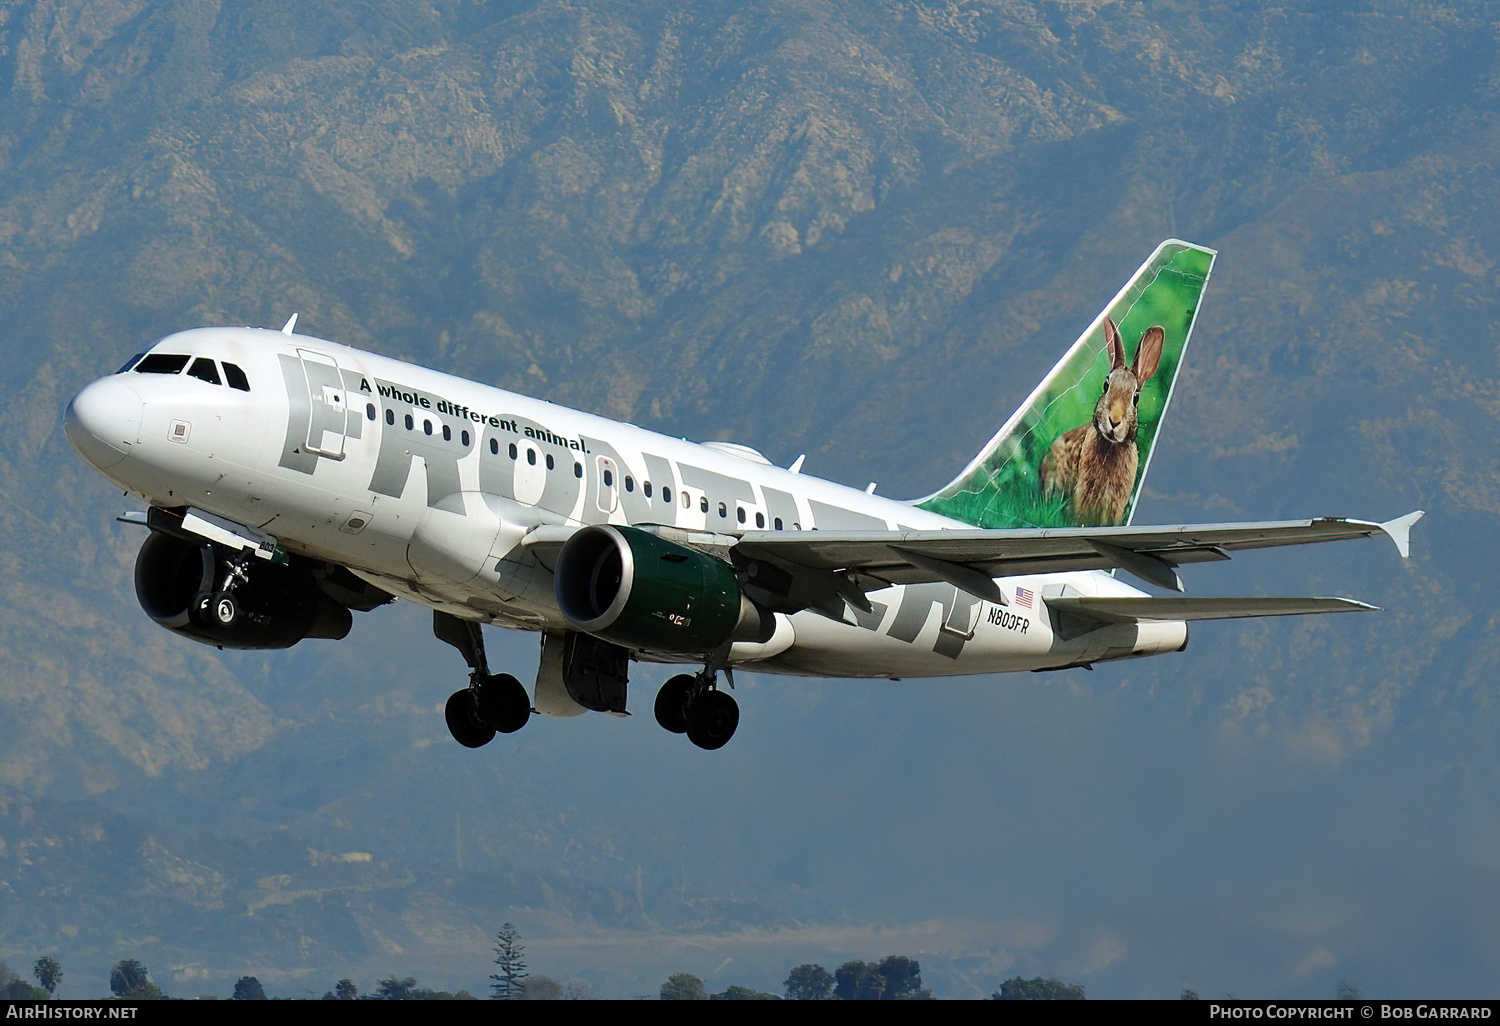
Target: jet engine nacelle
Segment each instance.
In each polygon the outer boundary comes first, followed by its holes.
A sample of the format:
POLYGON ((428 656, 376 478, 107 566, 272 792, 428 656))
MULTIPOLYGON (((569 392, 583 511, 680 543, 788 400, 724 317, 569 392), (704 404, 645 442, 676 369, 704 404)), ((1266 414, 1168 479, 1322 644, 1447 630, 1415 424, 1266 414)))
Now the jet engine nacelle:
POLYGON ((592 526, 578 531, 560 548, 554 571, 555 594, 560 610, 582 631, 624 647, 676 654, 709 654, 730 640, 760 640, 769 635, 774 622, 742 594, 733 566, 724 560, 632 527, 592 526))
POLYGON ((227 627, 216 618, 213 606, 229 570, 226 552, 215 546, 153 529, 140 550, 135 567, 135 584, 138 601, 151 620, 168 629, 199 642, 224 648, 253 649, 287 648, 306 638, 343 639, 353 626, 350 610, 323 593, 312 572, 303 562, 277 563, 253 559, 245 577, 232 588, 234 619, 227 627))

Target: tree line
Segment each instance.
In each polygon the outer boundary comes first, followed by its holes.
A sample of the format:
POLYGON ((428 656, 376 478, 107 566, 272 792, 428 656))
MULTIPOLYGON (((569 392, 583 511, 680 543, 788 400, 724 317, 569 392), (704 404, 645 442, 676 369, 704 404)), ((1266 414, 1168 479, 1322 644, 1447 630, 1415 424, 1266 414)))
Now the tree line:
MULTIPOLYGON (((906 956, 890 955, 877 962, 849 961, 830 972, 821 965, 805 964, 792 969, 783 984, 785 1000, 933 1000, 932 990, 922 986, 919 962, 906 956)), ((1016 977, 1004 982, 991 996, 991 1000, 1080 1000, 1085 998, 1084 986, 1066 984, 1054 978, 1037 977, 1032 979, 1016 977)), ((745 987, 731 987, 722 993, 708 994, 701 978, 685 973, 676 973, 663 984, 659 995, 662 1000, 733 1000, 740 999, 781 1000, 782 995, 757 992, 745 987)))
MULTIPOLYGON (((784 994, 773 994, 738 985, 710 994, 701 978, 685 972, 674 973, 660 986, 660 1000, 932 1000, 931 990, 922 986, 919 962, 906 956, 890 955, 877 962, 848 961, 831 973, 819 964, 803 964, 792 969, 783 984, 784 994)), ((581 979, 565 983, 527 971, 520 931, 507 922, 497 934, 490 998, 502 1000, 591 1000, 590 986, 581 979)), ((378 980, 375 992, 361 995, 356 984, 346 977, 321 996, 325 1000, 478 1000, 466 989, 452 992, 421 988, 415 978, 393 976, 378 980)), ((54 996, 65 975, 61 964, 49 955, 36 959, 31 973, 40 986, 32 986, 0 960, 0 1000, 44 1000, 54 996)), ((1083 1000, 1085 987, 1049 977, 1022 978, 1018 976, 1002 982, 990 1000, 1083 1000)), ((125 958, 111 967, 110 990, 116 997, 126 1000, 162 1000, 166 997, 139 961, 125 958)), ((232 1000, 268 1000, 268 996, 256 976, 243 976, 236 982, 232 1000)), ((1351 982, 1341 979, 1334 994, 1337 1000, 1360 1000, 1362 992, 1351 982)), ((1185 988, 1179 996, 1184 1000, 1199 1000, 1198 993, 1185 988)))
MULTIPOLYGON (((784 994, 773 994, 738 985, 710 994, 701 978, 686 972, 673 973, 658 991, 663 1000, 932 1000, 932 991, 922 985, 920 965, 914 958, 892 954, 877 962, 847 961, 832 972, 817 964, 804 964, 792 969, 783 984, 784 994)), ((509 922, 497 933, 490 998, 500 1000, 575 1000, 592 998, 587 983, 578 980, 565 985, 551 978, 528 973, 520 931, 509 922)), ((375 992, 362 995, 353 980, 343 978, 321 997, 325 1000, 477 1000, 468 990, 440 991, 420 987, 416 978, 394 976, 378 980, 375 992)), ((40 985, 34 988, 0 961, 0 999, 41 1000, 54 996, 65 974, 60 964, 50 956, 42 956, 33 965, 33 975, 40 985)), ((161 1000, 167 997, 150 978, 149 970, 136 959, 124 959, 112 966, 109 988, 116 997, 126 1000, 161 1000)), ((1040 977, 1028 981, 1018 977, 1003 982, 992 999, 1083 999, 1084 987, 1040 977)), ((258 978, 246 975, 236 981, 232 1000, 268 1000, 268 996, 258 978)))

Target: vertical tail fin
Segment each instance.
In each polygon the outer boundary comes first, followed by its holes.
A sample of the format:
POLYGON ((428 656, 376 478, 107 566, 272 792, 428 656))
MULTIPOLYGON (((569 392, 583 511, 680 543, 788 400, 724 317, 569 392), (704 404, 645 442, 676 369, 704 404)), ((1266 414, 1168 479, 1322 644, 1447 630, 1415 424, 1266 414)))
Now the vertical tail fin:
POLYGON ((914 504, 920 507, 982 528, 1088 526, 1129 523, 1185 353, 1216 252, 1174 239, 1162 243, 972 462, 950 484, 914 504))

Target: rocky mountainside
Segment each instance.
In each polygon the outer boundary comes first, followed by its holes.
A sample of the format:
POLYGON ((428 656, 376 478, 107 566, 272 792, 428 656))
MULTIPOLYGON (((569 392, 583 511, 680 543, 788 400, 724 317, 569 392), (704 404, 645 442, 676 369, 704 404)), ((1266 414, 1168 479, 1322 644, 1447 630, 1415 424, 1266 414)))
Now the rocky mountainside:
MULTIPOLYGON (((945 785, 930 756, 955 714, 918 685, 869 709, 870 686, 752 681, 741 736, 716 764, 674 750, 643 722, 542 725, 502 752, 449 752, 437 708, 462 670, 413 609, 375 612, 348 642, 267 655, 212 652, 152 628, 135 608, 130 573, 138 536, 110 521, 122 501, 70 452, 58 426, 68 396, 165 332, 204 323, 279 324, 297 310, 301 329, 686 437, 741 440, 822 475, 908 497, 937 488, 971 456, 1159 239, 1178 235, 1222 252, 1138 518, 1166 522, 1429 511, 1408 564, 1374 544, 1196 570, 1196 592, 1347 593, 1388 607, 1380 616, 1204 628, 1186 655, 1108 670, 989 709, 996 681, 955 685, 956 705, 1026 719, 1034 702, 1063 702, 1077 722, 1177 723, 1200 752, 1239 746, 1333 771, 1405 744, 1404 725, 1493 715, 1500 648, 1493 626, 1500 484, 1495 310, 1500 141, 1495 20, 1481 2, 1244 5, 1003 2, 560 3, 154 4, 139 0, 34 0, 0 6, 0 318, 4 325, 0 532, 0 955, 47 950, 100 966, 123 956, 174 965, 185 988, 252 966, 291 974, 474 949, 482 979, 486 935, 521 908, 556 939, 927 919, 937 905, 835 869, 881 836, 878 816, 852 826, 827 811, 855 790, 945 785)), ((1056 932, 940 945, 956 994, 997 985, 983 975, 1060 948, 1056 932)), ((1411 758, 1468 781, 1477 810, 1493 809, 1497 767, 1491 743, 1453 763, 1411 758)), ((1080 973, 1126 991, 1130 960, 1077 957, 1080 973)), ((527 676, 534 653, 522 638, 494 643, 527 676)), ((1003 781, 969 797, 1004 821, 1003 781)), ((1496 828, 1483 810, 1470 838, 1496 828)))

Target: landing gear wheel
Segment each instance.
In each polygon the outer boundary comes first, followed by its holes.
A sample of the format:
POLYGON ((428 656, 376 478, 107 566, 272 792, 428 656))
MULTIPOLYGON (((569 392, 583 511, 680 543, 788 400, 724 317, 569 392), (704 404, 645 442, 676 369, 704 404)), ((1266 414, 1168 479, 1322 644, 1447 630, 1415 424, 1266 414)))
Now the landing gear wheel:
POLYGON ((688 718, 687 713, 689 703, 695 684, 695 679, 692 675, 682 674, 673 677, 666 681, 659 691, 655 701, 655 717, 660 726, 671 732, 680 734, 687 731, 688 718))
POLYGON ((694 700, 687 712, 686 732, 690 741, 698 747, 708 750, 719 749, 730 740, 738 726, 739 712, 737 704, 733 698, 724 692, 714 690, 703 693, 694 700))
POLYGON ((530 700, 524 687, 515 676, 507 674, 496 674, 481 680, 478 690, 477 707, 479 717, 499 733, 511 733, 517 731, 527 723, 530 715, 530 700))
POLYGON ((450 732, 456 741, 467 748, 478 748, 490 742, 495 737, 495 729, 480 718, 473 690, 466 688, 452 694, 446 703, 445 718, 450 732))
POLYGON ((213 622, 218 626, 225 629, 232 628, 238 621, 240 617, 240 611, 232 595, 226 592, 221 592, 211 598, 209 604, 209 614, 213 622))

